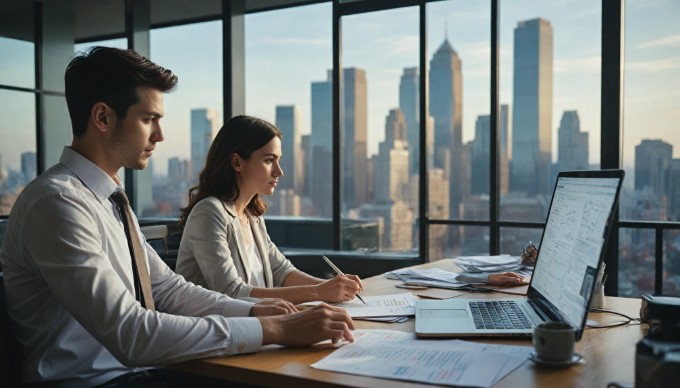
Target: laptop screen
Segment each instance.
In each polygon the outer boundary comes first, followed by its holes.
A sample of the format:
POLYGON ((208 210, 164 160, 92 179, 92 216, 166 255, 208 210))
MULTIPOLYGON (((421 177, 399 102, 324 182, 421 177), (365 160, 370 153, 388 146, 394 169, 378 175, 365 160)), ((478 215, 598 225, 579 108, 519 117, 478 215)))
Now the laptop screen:
POLYGON ((560 173, 557 179, 549 212, 539 249, 538 258, 532 278, 529 294, 537 298, 555 314, 557 319, 565 321, 582 330, 607 237, 608 225, 616 204, 623 174, 620 170, 560 173))

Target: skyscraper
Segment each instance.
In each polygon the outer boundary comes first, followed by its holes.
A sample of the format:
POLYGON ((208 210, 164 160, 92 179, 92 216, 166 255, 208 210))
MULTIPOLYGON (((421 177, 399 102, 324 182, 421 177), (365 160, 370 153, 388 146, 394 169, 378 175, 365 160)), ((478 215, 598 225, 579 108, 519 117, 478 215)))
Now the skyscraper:
POLYGON ((511 155, 510 142, 507 140, 510 132, 510 112, 507 103, 500 106, 500 113, 499 144, 500 148, 499 155, 499 187, 500 193, 505 194, 509 192, 509 167, 511 155))
POLYGON ((217 110, 202 108, 201 109, 191 109, 191 153, 192 181, 197 182, 200 171, 204 168, 206 160, 207 154, 213 139, 217 132, 219 116, 217 110))
POLYGON ((651 190, 652 194, 658 199, 665 195, 668 189, 667 174, 671 164, 673 151, 673 146, 665 141, 656 139, 654 140, 644 139, 640 144, 635 147, 635 189, 641 191, 646 189, 651 190))
POLYGON ((375 203, 394 203, 398 201, 407 201, 408 197, 409 169, 409 152, 406 140, 406 123, 404 117, 399 109, 392 109, 386 118, 385 127, 385 140, 379 144, 379 151, 376 162, 375 171, 375 203))
POLYGON ((477 117, 475 131, 475 138, 471 145, 471 194, 476 195, 480 195, 484 194, 489 195, 490 169, 490 115, 481 115, 477 117))
POLYGON ((332 217, 332 149, 333 117, 332 94, 333 90, 332 71, 328 70, 326 80, 311 83, 311 107, 310 162, 308 166, 311 170, 309 181, 309 192, 313 206, 319 216, 332 217))
POLYGON ((465 166, 462 157, 462 89, 462 66, 460 58, 446 38, 434 55, 430 63, 429 78, 429 113, 434 119, 434 141, 435 147, 434 166, 443 168, 450 177, 450 202, 451 216, 457 219, 459 215, 457 210, 469 185, 469 166, 465 166))
POLYGON ((366 74, 365 70, 357 68, 348 68, 343 71, 343 124, 343 151, 343 203, 349 209, 356 208, 367 201, 367 129, 368 125, 367 108, 367 95, 366 74))
POLYGON ((510 190, 527 193, 531 195, 545 195, 551 190, 549 181, 551 160, 553 80, 553 31, 549 22, 541 18, 519 22, 514 31, 514 53, 512 138, 512 159, 510 167, 510 190))
POLYGON ((21 161, 21 170, 24 182, 27 183, 34 179, 36 176, 37 170, 36 165, 37 167, 37 160, 35 152, 25 152, 20 155, 21 161))
POLYGON ((303 165, 301 155, 301 136, 300 129, 301 111, 298 105, 291 105, 287 106, 279 105, 276 108, 276 126, 282 131, 282 156, 281 165, 284 175, 280 182, 279 189, 292 189, 296 194, 300 195, 302 191, 303 180, 303 175, 302 171, 303 165))
POLYGON ((581 170, 588 169, 589 165, 588 162, 589 158, 588 147, 589 140, 587 132, 580 132, 580 120, 577 111, 565 111, 562 116, 558 130, 558 171, 581 170))
POLYGON ((406 139, 408 144, 410 157, 410 172, 418 172, 419 150, 419 77, 417 67, 404 68, 400 81, 399 88, 399 107, 404 117, 406 124, 406 139))
MULTIPOLYGON (((367 200, 367 99, 366 74, 364 70, 356 68, 343 69, 342 130, 342 179, 343 191, 342 202, 344 207, 348 209, 356 208, 367 200)), ((332 179, 332 94, 333 90, 332 71, 328 70, 326 81, 312 82, 312 124, 311 143, 313 163, 310 192, 314 205, 322 215, 329 217, 332 213, 331 199, 332 179)))

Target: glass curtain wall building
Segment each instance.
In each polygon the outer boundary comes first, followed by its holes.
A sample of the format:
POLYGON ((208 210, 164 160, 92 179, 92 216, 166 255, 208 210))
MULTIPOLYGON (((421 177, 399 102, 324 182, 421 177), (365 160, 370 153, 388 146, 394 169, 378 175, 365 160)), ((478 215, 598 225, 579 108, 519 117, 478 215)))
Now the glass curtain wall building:
POLYGON ((680 17, 680 3, 663 1, 640 2, 574 0, 566 4, 535 0, 361 1, 246 0, 191 2, 161 0, 45 1, 6 0, 0 4, 0 232, 17 196, 30 180, 56 162, 63 146, 70 143, 70 124, 63 94, 63 71, 73 53, 97 45, 133 48, 179 75, 179 89, 165 97, 164 138, 147 171, 121 171, 141 222, 173 223, 204 163, 206 149, 222 124, 235 114, 252 114, 274 123, 283 131, 283 177, 266 214, 269 233, 282 250, 293 257, 332 255, 344 270, 366 276, 407 265, 463 255, 518 253, 528 241, 539 241, 557 171, 622 167, 626 173, 614 240, 607 253, 609 293, 634 297, 646 292, 680 294, 680 97, 680 41, 675 21, 680 17))

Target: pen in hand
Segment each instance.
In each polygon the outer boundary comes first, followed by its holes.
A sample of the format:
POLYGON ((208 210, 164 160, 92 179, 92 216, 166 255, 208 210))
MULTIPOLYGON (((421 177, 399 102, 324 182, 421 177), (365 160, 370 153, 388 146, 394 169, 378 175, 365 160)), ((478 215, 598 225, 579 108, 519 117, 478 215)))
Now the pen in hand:
MULTIPOLYGON (((322 257, 326 262, 338 275, 343 276, 347 276, 324 255, 322 255, 322 257)), ((365 304, 367 304, 366 303, 362 297, 357 293, 356 296, 359 300, 365 304)))

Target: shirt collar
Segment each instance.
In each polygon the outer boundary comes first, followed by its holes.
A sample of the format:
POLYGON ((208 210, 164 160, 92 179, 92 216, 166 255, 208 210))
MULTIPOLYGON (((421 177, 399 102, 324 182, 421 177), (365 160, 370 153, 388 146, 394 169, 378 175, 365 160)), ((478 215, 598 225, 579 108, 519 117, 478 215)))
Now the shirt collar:
POLYGON ((64 148, 60 158, 60 163, 70 169, 81 181, 85 186, 89 188, 99 201, 103 203, 116 191, 120 189, 114 180, 105 172, 95 164, 66 145, 64 148))

